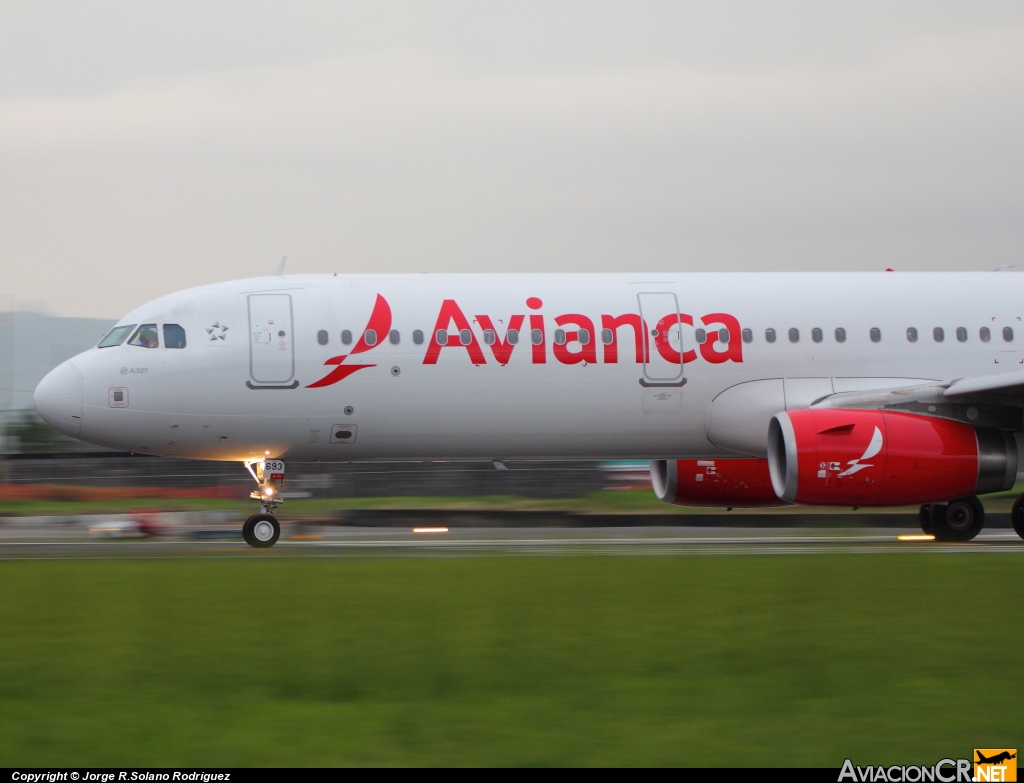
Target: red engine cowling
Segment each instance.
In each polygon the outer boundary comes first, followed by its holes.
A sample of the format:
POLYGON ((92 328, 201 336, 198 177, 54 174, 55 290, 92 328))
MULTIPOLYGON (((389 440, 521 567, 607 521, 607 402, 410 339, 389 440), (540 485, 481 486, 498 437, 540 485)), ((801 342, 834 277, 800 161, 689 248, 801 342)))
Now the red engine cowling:
POLYGON ((1012 488, 1017 468, 1017 442, 1012 435, 996 430, 979 429, 963 423, 900 412, 811 408, 776 414, 769 425, 768 460, 773 487, 777 495, 788 502, 827 505, 886 506, 928 503, 1012 488))
POLYGON ((653 486, 656 496, 662 501, 676 505, 704 507, 753 508, 786 505, 785 501, 780 500, 773 489, 766 459, 717 459, 713 460, 654 460, 650 465, 653 486))

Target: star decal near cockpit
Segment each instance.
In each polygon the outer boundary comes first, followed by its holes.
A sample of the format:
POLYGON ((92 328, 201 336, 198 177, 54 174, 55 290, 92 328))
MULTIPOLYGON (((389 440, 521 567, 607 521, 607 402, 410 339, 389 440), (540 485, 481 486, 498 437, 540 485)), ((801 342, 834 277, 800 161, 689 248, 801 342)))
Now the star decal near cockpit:
POLYGON ((226 339, 226 333, 230 327, 221 324, 218 320, 211 327, 207 327, 206 331, 209 336, 210 341, 222 340, 222 341, 226 339))

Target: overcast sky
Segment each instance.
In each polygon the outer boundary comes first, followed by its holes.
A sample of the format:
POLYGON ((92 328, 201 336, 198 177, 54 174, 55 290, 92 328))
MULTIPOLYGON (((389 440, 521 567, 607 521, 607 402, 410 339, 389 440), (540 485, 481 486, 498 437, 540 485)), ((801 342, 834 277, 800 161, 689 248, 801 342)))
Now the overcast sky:
POLYGON ((284 254, 291 272, 438 271, 966 270, 1024 263, 1024 2, 600 2, 286 2, 0 1, 0 310, 40 302, 53 314, 115 318, 145 300, 192 285, 270 272, 284 254))

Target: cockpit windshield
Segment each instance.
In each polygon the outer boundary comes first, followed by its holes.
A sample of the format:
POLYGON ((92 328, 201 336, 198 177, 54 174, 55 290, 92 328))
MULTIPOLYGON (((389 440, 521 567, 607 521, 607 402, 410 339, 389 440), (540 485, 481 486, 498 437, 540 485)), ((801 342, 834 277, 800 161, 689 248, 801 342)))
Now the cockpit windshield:
POLYGON ((121 345, 127 337, 135 328, 136 324, 129 324, 115 327, 100 341, 97 347, 102 348, 117 346, 121 345))
MULTIPOLYGON (((99 343, 97 347, 104 348, 122 345, 128 337, 132 335, 127 344, 147 348, 158 348, 160 344, 158 334, 158 324, 141 324, 136 330, 136 324, 129 324, 114 327, 99 343)), ((187 345, 185 328, 178 324, 163 324, 164 347, 174 349, 182 349, 187 345)))
POLYGON ((159 347, 159 342, 157 328, 156 324, 142 324, 129 341, 129 345, 132 345, 147 348, 155 348, 159 347))

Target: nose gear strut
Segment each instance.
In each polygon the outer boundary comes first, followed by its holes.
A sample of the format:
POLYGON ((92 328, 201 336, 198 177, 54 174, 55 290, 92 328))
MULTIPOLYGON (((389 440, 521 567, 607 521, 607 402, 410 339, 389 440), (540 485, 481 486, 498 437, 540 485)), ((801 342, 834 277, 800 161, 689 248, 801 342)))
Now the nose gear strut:
POLYGON ((260 513, 249 517, 243 525, 243 537, 250 546, 257 548, 268 548, 276 543, 280 535, 280 526, 275 516, 276 509, 283 501, 280 497, 280 491, 285 477, 285 462, 278 460, 254 460, 243 462, 246 468, 259 485, 259 489, 250 494, 251 498, 260 502, 260 513))

